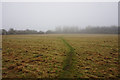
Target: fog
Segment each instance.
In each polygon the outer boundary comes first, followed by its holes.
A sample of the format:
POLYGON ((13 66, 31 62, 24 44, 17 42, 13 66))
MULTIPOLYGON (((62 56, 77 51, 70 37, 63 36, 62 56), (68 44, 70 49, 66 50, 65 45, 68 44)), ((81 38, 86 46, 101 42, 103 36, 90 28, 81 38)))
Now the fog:
POLYGON ((2 27, 2 3, 0 1, 0 30, 2 27))
POLYGON ((5 1, 2 5, 2 14, 3 12, 2 19, 3 23, 2 25, 4 29, 8 30, 9 28, 13 28, 17 30, 31 29, 38 30, 46 31, 49 30, 54 30, 56 27, 61 26, 77 26, 80 28, 84 28, 89 25, 94 26, 105 26, 118 25, 118 3, 116 2, 87 2, 81 3, 83 2, 75 3, 66 2, 62 3, 62 2, 57 3, 53 2, 41 3, 43 2, 36 3, 30 2, 32 3, 25 2, 21 3, 23 2, 16 3, 18 2, 9 2, 5 3, 5 1))

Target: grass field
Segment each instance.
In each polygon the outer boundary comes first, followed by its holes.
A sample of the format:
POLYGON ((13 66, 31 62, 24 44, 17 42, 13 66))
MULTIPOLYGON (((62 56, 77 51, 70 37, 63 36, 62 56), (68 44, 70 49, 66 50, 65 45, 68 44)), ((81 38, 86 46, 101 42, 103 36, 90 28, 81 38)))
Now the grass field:
POLYGON ((5 35, 3 36, 2 49, 2 74, 3 78, 91 78, 89 77, 98 78, 108 78, 112 77, 114 78, 118 77, 118 37, 117 35, 113 35, 97 34, 99 35, 91 34, 54 34, 49 35, 43 34, 45 35, 5 35))

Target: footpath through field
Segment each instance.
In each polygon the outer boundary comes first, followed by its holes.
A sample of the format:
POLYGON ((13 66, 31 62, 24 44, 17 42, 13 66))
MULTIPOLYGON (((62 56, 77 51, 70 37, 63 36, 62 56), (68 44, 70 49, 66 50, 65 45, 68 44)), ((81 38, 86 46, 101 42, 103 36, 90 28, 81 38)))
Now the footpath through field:
POLYGON ((60 75, 60 78, 71 78, 75 77, 74 74, 75 76, 74 64, 75 58, 75 54, 74 49, 66 40, 61 37, 60 38, 66 46, 67 48, 68 46, 69 51, 66 56, 66 60, 65 58, 63 66, 63 71, 60 75))

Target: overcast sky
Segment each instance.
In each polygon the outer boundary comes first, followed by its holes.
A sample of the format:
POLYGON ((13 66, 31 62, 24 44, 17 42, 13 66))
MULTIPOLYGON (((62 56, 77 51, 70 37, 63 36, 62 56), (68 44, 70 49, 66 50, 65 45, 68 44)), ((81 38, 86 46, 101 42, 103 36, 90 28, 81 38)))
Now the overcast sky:
POLYGON ((0 1, 0 30, 2 27, 2 3, 0 1))
POLYGON ((77 3, 67 2, 62 3, 62 2, 57 3, 53 2, 47 3, 38 2, 40 3, 30 2, 10 2, 12 3, 8 2, 7 3, 3 3, 2 7, 3 11, 3 19, 2 17, 3 24, 3 28, 7 29, 8 30, 9 28, 20 29, 28 29, 41 30, 45 31, 49 29, 51 30, 55 29, 56 26, 78 26, 83 28, 89 25, 98 26, 106 26, 117 25, 118 23, 118 3, 116 2, 89 2, 83 3, 81 2, 77 3))

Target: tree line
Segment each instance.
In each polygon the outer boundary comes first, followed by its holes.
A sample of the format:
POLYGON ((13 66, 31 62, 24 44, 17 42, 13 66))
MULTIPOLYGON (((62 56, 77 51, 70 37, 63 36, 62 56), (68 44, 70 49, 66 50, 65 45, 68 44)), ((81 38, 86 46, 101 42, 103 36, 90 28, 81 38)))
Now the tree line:
POLYGON ((88 26, 84 29, 80 29, 79 27, 75 26, 65 26, 63 27, 56 27, 55 31, 48 30, 46 33, 50 34, 50 33, 54 34, 52 33, 57 34, 119 34, 120 33, 119 30, 120 32, 120 27, 116 26, 88 26))
POLYGON ((8 31, 4 29, 2 29, 2 35, 7 35, 20 34, 44 34, 44 32, 42 31, 30 30, 29 29, 23 30, 15 30, 12 28, 11 27, 8 31))
POLYGON ((22 34, 119 34, 120 33, 119 30, 120 32, 120 27, 114 26, 109 26, 111 27, 106 26, 102 26, 98 27, 100 26, 96 26, 92 27, 94 26, 89 26, 84 29, 80 29, 79 27, 75 26, 65 26, 63 27, 56 27, 56 29, 54 30, 49 30, 45 32, 43 31, 39 31, 27 29, 25 30, 16 30, 12 28, 11 27, 8 31, 4 29, 0 30, 1 33, 0 34, 5 35, 22 34))

